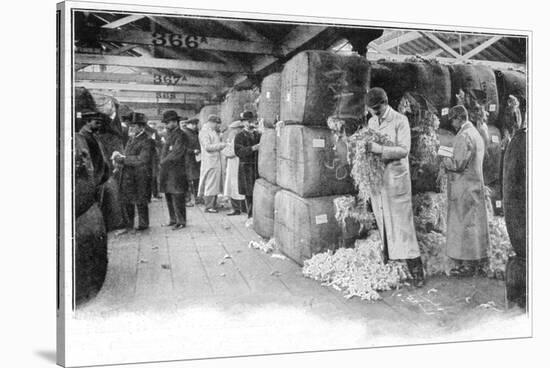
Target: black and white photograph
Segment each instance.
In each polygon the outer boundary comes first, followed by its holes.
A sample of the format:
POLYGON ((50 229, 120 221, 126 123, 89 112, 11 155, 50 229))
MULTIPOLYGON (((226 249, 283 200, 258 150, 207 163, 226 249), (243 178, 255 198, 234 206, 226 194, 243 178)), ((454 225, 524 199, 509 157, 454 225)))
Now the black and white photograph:
POLYGON ((533 338, 531 155, 532 141, 532 31, 520 29, 386 22, 358 14, 354 19, 197 9, 159 6, 66 1, 57 4, 57 90, 57 364, 68 367, 172 361, 403 346, 533 338))

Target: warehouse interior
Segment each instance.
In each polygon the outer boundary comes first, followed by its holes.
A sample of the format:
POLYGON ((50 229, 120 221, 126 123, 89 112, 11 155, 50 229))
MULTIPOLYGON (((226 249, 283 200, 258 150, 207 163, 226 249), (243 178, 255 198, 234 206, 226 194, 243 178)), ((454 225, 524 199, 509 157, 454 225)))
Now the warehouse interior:
MULTIPOLYGON (((463 100, 481 109, 490 137, 486 156, 494 162, 485 176, 492 243, 496 241, 488 275, 459 279, 447 276, 441 249, 433 245, 426 259, 437 264, 428 266, 425 286, 419 290, 402 283, 372 291, 342 286, 345 281, 332 279, 344 249, 359 249, 359 244, 370 244, 365 232, 366 214, 356 204, 351 166, 346 166, 347 183, 319 185, 315 170, 349 160, 350 145, 341 154, 342 131, 335 135, 325 117, 322 132, 315 130, 312 146, 327 141, 333 154, 323 153, 321 164, 308 164, 303 158, 287 169, 284 185, 277 160, 282 153, 273 153, 270 161, 260 161, 258 185, 266 199, 255 199, 253 222, 242 216, 228 217, 229 203, 221 197, 219 214, 205 213, 199 204, 187 208, 188 225, 176 233, 162 226, 168 217, 164 198, 153 198, 149 206, 151 222, 148 231, 119 234, 105 219, 106 266, 98 286, 90 287, 75 308, 81 346, 91 337, 86 330, 92 328, 97 336, 117 330, 131 331, 131 339, 107 340, 93 352, 82 349, 74 353, 84 361, 102 364, 102 352, 127 351, 139 343, 146 361, 158 354, 159 360, 363 347, 523 336, 528 334, 525 305, 510 303, 506 281, 506 264, 521 237, 526 248, 525 222, 517 234, 507 234, 503 184, 505 170, 502 122, 509 93, 518 97, 525 127, 528 120, 527 37, 514 35, 392 28, 358 27, 278 21, 74 10, 73 83, 75 90, 75 119, 79 119, 79 97, 90 94, 96 108, 118 124, 111 129, 114 136, 123 131, 116 118, 121 110, 144 113, 152 129, 162 129, 162 116, 166 110, 175 110, 181 117, 198 119, 201 126, 212 113, 220 116, 225 130, 245 110, 253 110, 266 126, 259 150, 279 149, 279 140, 311 143, 308 133, 298 129, 295 118, 284 119, 297 109, 283 111, 282 104, 292 96, 283 92, 285 68, 306 54, 312 66, 317 50, 344 58, 362 58, 369 69, 363 87, 385 87, 395 110, 431 89, 448 88, 439 101, 427 99, 420 112, 412 111, 410 120, 423 122, 427 113, 439 120, 430 133, 440 145, 452 145, 453 136, 446 118, 449 109, 463 100), (406 90, 394 92, 402 62, 418 66, 408 70, 437 70, 444 77, 426 77, 435 84, 423 85, 413 78, 406 90), (308 229, 308 222, 294 219, 307 212, 315 225, 330 223, 339 236, 308 229), (170 343, 176 337, 182 344, 170 351, 155 352, 148 344, 170 343), (257 221, 268 207, 271 213, 270 231, 257 221), (329 254, 335 262, 327 272, 319 257, 329 254), (471 67, 490 73, 471 81, 471 67), (278 224, 277 212, 290 216, 292 224, 278 224), (277 226, 289 230, 292 234, 277 237, 277 226), (333 210, 331 196, 345 197, 333 210), (279 75, 277 89, 272 85, 273 75, 279 75), (322 214, 312 212, 312 208, 324 208, 322 214), (276 108, 268 101, 276 95, 276 108), (303 245, 303 237, 316 243, 303 245), (361 225, 349 225, 349 217, 361 225), (319 328, 312 337, 311 326, 319 328)), ((446 191, 440 188, 438 173, 423 169, 413 176, 413 199, 419 242, 442 245, 445 232, 445 211, 438 200, 445 201, 446 191), (439 211, 439 218, 422 218, 424 206, 439 211)), ((367 115, 364 106, 354 106, 355 115, 367 115)), ((301 106, 305 111, 313 99, 301 106)), ((121 353, 119 363, 127 358, 121 353)))

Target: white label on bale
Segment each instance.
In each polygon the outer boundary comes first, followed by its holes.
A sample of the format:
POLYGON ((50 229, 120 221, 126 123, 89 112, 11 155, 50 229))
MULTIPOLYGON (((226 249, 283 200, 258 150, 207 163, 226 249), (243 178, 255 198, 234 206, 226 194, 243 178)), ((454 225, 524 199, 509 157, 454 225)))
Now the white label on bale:
POLYGON ((499 200, 496 201, 496 206, 497 208, 501 208, 502 206, 502 202, 499 200))
POLYGON ((325 140, 323 139, 313 139, 313 148, 325 148, 325 140))
POLYGON ((317 225, 322 224, 328 223, 328 219, 327 214, 322 214, 324 215, 319 215, 315 217, 315 221, 317 225))
POLYGON ((271 95, 270 91, 267 91, 266 94, 266 98, 269 99, 270 99, 271 95))
POLYGON ((492 112, 496 111, 496 105, 494 104, 490 104, 489 109, 490 112, 492 112))
POLYGON ((289 102, 291 101, 291 94, 289 91, 286 95, 286 101, 289 102))
POLYGON ((499 137, 497 135, 493 135, 492 138, 492 142, 495 143, 499 143, 499 137))
POLYGON ((449 111, 449 108, 443 108, 441 112, 441 115, 444 116, 448 115, 449 111))
POLYGON ((78 118, 82 118, 82 113, 81 112, 77 112, 76 117, 78 118))

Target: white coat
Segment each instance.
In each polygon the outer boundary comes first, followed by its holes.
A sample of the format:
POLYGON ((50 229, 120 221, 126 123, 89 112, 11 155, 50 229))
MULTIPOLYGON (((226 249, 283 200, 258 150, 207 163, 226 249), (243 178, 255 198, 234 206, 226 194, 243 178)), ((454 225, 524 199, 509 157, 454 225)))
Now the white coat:
POLYGON ((221 143, 218 133, 207 125, 205 124, 199 133, 199 138, 201 149, 201 166, 199 182, 198 196, 213 196, 221 193, 222 187, 222 159, 220 151, 225 147, 225 144, 221 143))

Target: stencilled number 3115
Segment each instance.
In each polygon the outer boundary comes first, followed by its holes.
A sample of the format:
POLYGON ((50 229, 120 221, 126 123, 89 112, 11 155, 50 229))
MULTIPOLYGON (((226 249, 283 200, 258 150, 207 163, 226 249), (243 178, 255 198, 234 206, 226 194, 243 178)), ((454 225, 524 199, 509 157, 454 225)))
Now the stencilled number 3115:
POLYGON ((197 48, 199 45, 199 43, 206 42, 206 38, 200 38, 194 35, 186 35, 168 33, 154 32, 152 35, 153 39, 152 42, 154 46, 167 46, 178 47, 197 48))

